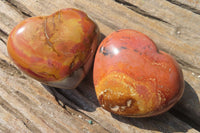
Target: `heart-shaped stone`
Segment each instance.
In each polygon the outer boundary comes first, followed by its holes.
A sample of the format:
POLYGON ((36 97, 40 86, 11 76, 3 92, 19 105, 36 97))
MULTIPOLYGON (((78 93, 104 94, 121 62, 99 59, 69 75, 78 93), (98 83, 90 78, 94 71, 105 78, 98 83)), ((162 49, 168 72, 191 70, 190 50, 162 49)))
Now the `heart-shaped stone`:
POLYGON ((98 49, 95 57, 94 70, 94 83, 97 96, 98 99, 103 108, 113 113, 121 115, 136 117, 143 117, 157 115, 166 111, 170 109, 181 97, 183 93, 184 87, 184 82, 182 73, 181 69, 176 61, 169 55, 163 51, 159 51, 153 41, 143 34, 139 32, 132 30, 125 29, 117 31, 108 36, 103 40, 98 49))
POLYGON ((30 76, 39 81, 55 87, 67 89, 72 89, 76 87, 84 77, 87 72, 92 64, 92 62, 98 43, 99 35, 99 31, 97 25, 83 12, 79 10, 75 9, 67 8, 59 11, 49 16, 34 17, 26 19, 17 25, 12 31, 9 36, 7 46, 9 55, 13 60, 16 65, 23 71, 30 76))

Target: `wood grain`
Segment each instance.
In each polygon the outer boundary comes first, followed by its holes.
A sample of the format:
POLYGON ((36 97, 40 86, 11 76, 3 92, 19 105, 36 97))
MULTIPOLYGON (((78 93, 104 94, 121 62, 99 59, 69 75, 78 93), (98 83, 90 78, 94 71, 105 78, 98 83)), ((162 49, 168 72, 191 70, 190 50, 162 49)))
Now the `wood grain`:
POLYGON ((200 14, 200 1, 198 0, 167 0, 170 2, 181 7, 191 11, 195 13, 200 14))
POLYGON ((181 1, 177 0, 151 0, 147 1, 139 0, 67 0, 54 1, 46 0, 28 0, 1 0, 0 4, 0 92, 0 131, 5 132, 74 132, 126 132, 198 132, 200 125, 200 105, 199 101, 200 95, 200 28, 199 2, 188 0, 181 1), (7 37, 14 26, 27 17, 34 16, 48 15, 60 9, 69 7, 78 8, 84 11, 96 21, 102 33, 102 39, 112 31, 124 28, 131 28, 142 32, 148 35, 157 44, 159 48, 173 55, 182 67, 185 79, 186 89, 183 97, 177 105, 170 111, 159 116, 148 118, 137 119, 118 116, 111 114, 100 107, 96 98, 92 81, 92 68, 88 75, 76 90, 64 90, 53 88, 43 85, 36 81, 26 76, 16 68, 8 56, 6 48, 7 37), (88 122, 90 119, 93 123, 91 124, 88 122), (181 119, 184 115, 185 119, 181 119))

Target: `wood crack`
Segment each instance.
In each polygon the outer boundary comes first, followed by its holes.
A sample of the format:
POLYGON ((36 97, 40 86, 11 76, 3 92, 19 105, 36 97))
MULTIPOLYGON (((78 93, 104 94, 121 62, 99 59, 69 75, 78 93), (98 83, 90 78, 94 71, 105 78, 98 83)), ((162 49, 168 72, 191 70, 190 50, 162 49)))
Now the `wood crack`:
POLYGON ((33 17, 31 15, 23 11, 20 12, 25 16, 29 17, 33 17))
POLYGON ((34 126, 30 120, 26 118, 26 117, 11 106, 8 102, 4 100, 0 97, 0 106, 2 106, 2 108, 3 108, 8 112, 13 115, 18 119, 22 121, 27 128, 28 129, 31 131, 35 131, 39 133, 41 131, 36 127, 34 126))
POLYGON ((21 13, 25 18, 35 16, 34 14, 23 5, 18 2, 19 1, 11 0, 6 0, 7 3, 17 11, 21 13))
POLYGON ((174 56, 179 64, 180 65, 182 65, 180 66, 186 70, 188 70, 194 72, 199 75, 200 75, 199 68, 195 66, 192 66, 194 65, 187 63, 189 62, 186 62, 183 60, 177 57, 176 55, 172 54, 173 56, 173 58, 174 56))
POLYGON ((5 73, 11 76, 23 77, 22 76, 21 70, 20 72, 16 67, 15 67, 10 64, 6 61, 2 59, 0 59, 0 69, 2 69, 2 71, 7 72, 5 73))
POLYGON ((155 16, 151 15, 147 12, 144 10, 143 10, 137 6, 134 5, 124 0, 113 0, 116 2, 125 6, 135 12, 142 15, 143 16, 147 17, 151 19, 159 21, 167 24, 172 25, 172 24, 162 19, 155 16))
POLYGON ((6 42, 9 35, 4 31, 1 29, 0 30, 0 39, 6 46, 7 44, 7 42, 6 42))
POLYGON ((1 37, 0 40, 1 41, 6 45, 6 43, 1 37))
MULTIPOLYGON (((51 87, 44 85, 45 88, 53 95, 54 95, 55 99, 59 105, 69 113, 71 114, 69 115, 77 115, 77 117, 80 113, 84 118, 85 116, 85 119, 89 119, 92 120, 92 121, 100 126, 106 131, 110 133, 110 131, 103 126, 97 121, 93 118, 87 114, 83 113, 85 112, 80 111, 80 108, 84 110, 86 110, 82 108, 83 106, 83 103, 79 103, 82 101, 85 102, 85 100, 80 100, 81 98, 85 98, 88 99, 82 95, 79 91, 73 90, 65 90, 52 87, 51 87), (77 94, 79 98, 79 100, 76 98, 77 94), (78 100, 75 100, 77 102, 74 102, 74 98, 78 100), (68 108, 71 108, 69 111, 68 108), (80 107, 81 105, 82 107, 80 107), (72 109, 74 110, 71 110, 72 109)), ((84 105, 87 109, 89 105, 90 106, 89 104, 88 106, 89 102, 88 104, 84 104, 84 105)))
POLYGON ((175 0, 166 0, 169 2, 180 7, 190 11, 196 14, 200 15, 200 10, 194 8, 188 5, 182 3, 175 0))
POLYGON ((200 131, 200 129, 199 124, 195 122, 187 116, 185 115, 181 112, 173 108, 169 111, 169 112, 176 117, 181 120, 185 122, 195 129, 199 131, 200 131))
POLYGON ((0 33, 4 35, 4 36, 8 36, 8 34, 4 31, 1 29, 0 28, 0 33))
POLYGON ((0 123, 0 131, 6 133, 10 133, 11 131, 6 127, 1 124, 3 123, 0 123))

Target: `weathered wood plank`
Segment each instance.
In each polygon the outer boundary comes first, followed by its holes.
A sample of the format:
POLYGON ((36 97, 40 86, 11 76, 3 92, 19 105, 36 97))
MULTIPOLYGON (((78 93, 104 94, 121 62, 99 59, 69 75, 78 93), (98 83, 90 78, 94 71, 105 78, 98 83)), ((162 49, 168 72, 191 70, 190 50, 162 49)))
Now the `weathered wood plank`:
MULTIPOLYGON (((32 132, 36 131, 47 132, 45 131, 56 132, 84 132, 87 128, 87 122, 80 118, 85 116, 87 120, 93 120, 95 132, 107 132, 107 130, 111 132, 131 132, 129 131, 138 132, 152 132, 148 130, 156 131, 177 132, 196 131, 189 126, 183 122, 177 119, 168 113, 164 114, 164 115, 152 118, 140 119, 125 118, 113 115, 112 115, 96 105, 95 98, 92 97, 93 101, 88 99, 80 93, 84 91, 90 92, 95 90, 92 88, 91 81, 92 75, 88 76, 82 84, 80 85, 79 92, 75 90, 66 90, 60 94, 54 89, 54 93, 59 99, 63 101, 63 105, 66 103, 67 112, 62 108, 58 106, 53 96, 48 93, 39 83, 27 77, 22 75, 17 69, 13 69, 13 66, 7 65, 10 64, 5 61, 4 67, 5 65, 8 70, 0 68, 0 76, 0 95, 2 100, 1 105, 2 108, 8 112, 3 111, 2 116, 11 117, 9 116, 16 117, 15 121, 19 122, 19 126, 23 127, 23 122, 26 126, 25 131, 27 127, 32 132), (69 108, 70 106, 80 111, 82 114, 78 114, 75 110, 69 108), (78 99, 74 104, 74 99, 78 99), (98 122, 102 126, 103 127, 98 126, 98 122), (64 93, 66 97, 62 97, 64 93), (85 125, 80 125, 85 122, 85 125), (72 100, 73 102, 68 101, 72 100), (75 104, 80 105, 76 106, 75 104)), ((8 119, 3 119, 3 122, 9 124, 9 127, 6 126, 11 132, 17 128, 15 124, 9 123, 8 119)), ((9 58, 1 56, 1 59, 9 59, 9 58)), ((92 132, 94 132, 94 129, 87 129, 92 132)), ((88 97, 92 96, 95 96, 93 95, 88 96, 88 97)))
MULTIPOLYGON (((195 13, 162 0, 159 2, 145 1, 146 4, 142 5, 139 1, 128 1, 132 6, 123 5, 111 0, 106 1, 100 0, 90 0, 86 1, 78 0, 69 0, 51 1, 47 0, 39 1, 31 0, 28 2, 24 0, 10 0, 6 1, 0 1, 0 31, 0 75, 2 75, 0 85, 0 92, 1 102, 6 104, 1 106, 0 115, 4 115, 17 122, 19 127, 23 128, 24 131, 44 131, 48 130, 56 132, 86 132, 84 131, 97 132, 154 132, 158 131, 163 132, 197 132, 197 131, 167 112, 163 115, 151 118, 137 119, 121 117, 112 115, 99 107, 92 83, 92 74, 91 72, 80 85, 77 90, 56 90, 53 88, 47 89, 55 94, 61 102, 59 103, 67 108, 68 112, 58 105, 53 96, 48 93, 39 83, 25 76, 14 67, 7 54, 5 44, 9 33, 14 26, 26 17, 36 15, 48 15, 60 9, 68 7, 73 7, 81 9, 85 11, 96 21, 100 28, 103 35, 107 35, 113 31, 122 28, 130 28, 138 30, 150 36, 158 45, 162 49, 175 56, 184 69, 183 71, 187 84, 184 96, 174 109, 182 113, 199 124, 200 113, 199 112, 200 82, 199 51, 199 36, 200 32, 198 29, 200 16, 195 13), (6 109, 16 110, 17 114, 13 114, 6 109), (87 120, 93 120, 94 124, 89 126, 87 120), (135 7, 132 11, 134 5, 140 8, 139 13, 135 7), (180 12, 184 13, 186 17, 182 18, 180 12), (185 19, 189 19, 196 20, 191 22, 185 19), (185 22, 182 25, 181 21, 185 22), (150 10, 155 9, 156 11, 150 10)), ((11 131, 17 128, 13 123, 5 119, 0 121, 2 131, 11 131), (13 126, 4 125, 7 123, 13 126)))
POLYGON ((200 14, 200 1, 198 0, 168 0, 168 1, 181 7, 191 11, 195 13, 200 14))
MULTIPOLYGON (((78 7, 82 9, 87 11, 89 15, 96 19, 99 26, 103 34, 107 35, 112 31, 120 28, 133 26, 140 31, 144 31, 148 33, 156 32, 159 35, 156 35, 151 39, 156 38, 158 44, 162 49, 167 50, 167 52, 174 55, 181 51, 183 52, 177 54, 179 56, 175 56, 187 73, 186 77, 191 76, 193 72, 187 71, 195 61, 197 64, 200 62, 199 55, 200 54, 199 49, 199 45, 200 39, 195 37, 195 36, 200 34, 198 28, 200 23, 197 23, 200 19, 199 15, 193 14, 189 11, 181 8, 168 2, 163 0, 154 2, 153 1, 143 2, 145 1, 140 1, 126 0, 131 4, 135 4, 136 7, 140 8, 145 14, 149 14, 154 17, 159 18, 164 21, 155 20, 150 17, 141 16, 135 8, 136 14, 124 7, 124 5, 120 5, 111 1, 103 2, 86 2, 76 1, 69 1, 64 4, 63 5, 64 1, 54 2, 52 1, 47 4, 43 1, 38 1, 36 4, 33 0, 32 4, 26 2, 22 0, 17 3, 21 5, 19 6, 24 6, 29 9, 33 14, 38 15, 46 15, 52 13, 60 8, 71 7, 78 7), (172 35, 166 30, 170 30, 170 32, 174 32, 178 26, 182 27, 183 31, 185 30, 189 31, 184 34, 181 32, 178 34, 173 33, 172 35), (111 7, 108 11, 100 12, 101 8, 99 7, 100 3, 102 7, 109 6, 111 7), (162 42, 164 35, 160 34, 166 31, 167 35, 167 39, 171 41, 162 42), (119 9, 123 9, 123 11, 129 15, 124 16, 121 12, 120 14, 115 10, 119 9), (42 7, 39 5, 44 5, 44 7, 52 9, 53 10, 44 10, 46 9, 35 10, 42 7), (187 63, 185 56, 192 59, 193 63, 187 63), (140 26, 145 24, 141 22, 145 20, 145 23, 150 23, 150 25, 146 24, 145 27, 145 28, 140 26), (135 17, 135 21, 132 19, 129 21, 126 19, 131 17, 135 17), (82 5, 86 6, 90 6, 90 10, 83 7, 82 5), (180 12, 184 14, 186 17, 179 16, 180 12), (114 20, 119 20, 124 23, 120 24, 114 20), (162 26, 157 27, 158 23, 162 26), (169 39, 173 37, 174 41, 169 39), (175 44, 175 42, 179 42, 179 44, 175 44), (180 44, 181 49, 178 48, 180 44), (101 19, 97 18, 98 15, 101 19), (149 29, 146 31, 146 27, 149 29), (191 35, 192 32, 196 32, 191 35), (187 39, 186 37, 190 35, 187 39), (109 11, 112 9, 113 11, 109 11), (193 21, 189 21, 192 19, 193 21), (167 23, 171 23, 170 25, 167 23), (181 33, 182 35, 178 35, 181 33), (194 35, 194 37, 191 36, 194 35)), ((187 107, 190 105, 190 109, 189 107, 188 110, 196 112, 194 118, 199 118, 199 107, 192 104, 187 105, 187 107)), ((200 70, 195 68, 195 72, 198 72, 196 77, 195 84, 198 86, 193 87, 196 91, 199 98, 199 82, 198 78, 200 70)), ((125 3, 125 7, 133 8, 133 6, 128 5, 125 3)), ((192 78, 191 80, 187 80, 189 84, 194 81, 192 78)), ((186 105, 184 103, 182 106, 186 105)), ((121 4, 123 1, 121 0, 121 4)))
MULTIPOLYGON (((121 132, 136 131, 141 132, 151 130, 159 131, 174 132, 179 131, 183 132, 190 131, 196 131, 184 123, 172 116, 168 113, 164 114, 160 119, 160 116, 152 118, 142 119, 137 119, 125 118, 117 116, 112 116, 107 112, 103 110, 94 104, 96 99, 91 97, 90 100, 80 94, 75 90, 67 90, 58 95, 56 90, 53 90, 56 94, 63 103, 77 109, 84 114, 90 116, 93 120, 98 122, 102 126, 108 130, 112 132, 121 132), (74 103, 80 106, 75 105, 62 96, 63 94, 69 99, 76 102, 74 103), (131 126, 128 124, 134 124, 131 126), (76 101, 73 99, 77 99, 76 101)), ((53 97, 47 93, 41 85, 38 85, 38 82, 34 82, 30 79, 20 79, 21 72, 15 72, 16 70, 12 68, 6 67, 9 69, 5 75, 10 75, 11 80, 4 77, 2 77, 1 81, 4 82, 5 80, 11 82, 5 84, 12 84, 12 89, 8 89, 12 91, 6 94, 11 96, 4 99, 11 99, 12 101, 8 100, 10 104, 10 102, 14 104, 10 107, 21 106, 16 109, 19 110, 24 108, 20 103, 27 102, 31 105, 31 109, 35 108, 34 104, 38 102, 38 106, 45 106, 46 110, 54 112, 55 107, 53 107, 52 103, 53 97), (15 83, 19 83, 23 85, 23 88, 19 87, 12 83, 13 78, 15 78, 15 83), (17 105, 14 101, 18 100, 17 105), (12 98, 17 96, 17 99, 12 98), (41 96, 46 98, 40 98, 41 96), (52 108, 54 110, 48 110, 52 108), (13 75, 14 72, 14 76, 13 75)), ((91 92, 95 90, 94 89, 91 83, 92 74, 90 73, 83 83, 81 83, 79 90, 81 92, 91 92)), ((41 119, 50 119, 43 114, 44 118, 39 115, 41 119)), ((42 113, 34 110, 33 114, 37 113, 41 114, 42 113)), ((94 96, 94 91, 91 96, 90 94, 88 97, 94 96)), ((6 92, 1 90, 0 92, 5 94, 6 92)), ((53 115, 51 119, 55 119, 55 115, 53 115)), ((68 115, 66 119, 71 119, 68 115)), ((39 123, 40 127, 44 124, 39 123)), ((34 127, 30 127, 29 126, 30 130, 34 127)), ((52 127, 56 132, 55 127, 52 127)), ((25 106, 29 108, 28 104, 25 106)), ((24 110, 20 111, 24 113, 24 110)), ((19 118, 23 120, 25 118, 19 118)), ((74 119, 73 122, 77 122, 74 119)), ((39 129, 43 131, 45 129, 39 129)), ((57 104, 55 101, 53 103, 57 104)), ((57 126, 59 129, 61 127, 57 126)), ((52 125, 47 125, 50 126, 52 125)), ((62 113, 62 109, 61 110, 62 113)))
POLYGON ((181 121, 175 118, 175 117, 168 113, 166 113, 160 116, 149 118, 136 119, 123 117, 111 114, 108 112, 99 107, 98 104, 94 104, 96 99, 91 98, 94 96, 92 92, 91 97, 88 93, 88 97, 85 97, 85 93, 80 93, 84 91, 89 92, 95 91, 94 90, 94 88, 86 81, 90 82, 91 75, 86 78, 84 82, 82 82, 78 90, 63 90, 52 88, 49 89, 53 90, 54 94, 58 99, 62 99, 61 102, 65 103, 63 104, 68 104, 74 108, 79 110, 81 112, 89 116, 95 121, 99 123, 105 128, 111 132, 152 132, 156 131, 165 132, 196 132, 195 130, 191 129, 181 121), (68 100, 66 99, 69 99, 74 102, 76 104, 69 104, 68 100), (75 102, 74 101, 74 99, 80 99, 75 102), (62 97, 62 94, 66 95, 64 96, 66 97, 62 97))
POLYGON ((200 20, 199 15, 194 13, 189 10, 183 8, 179 6, 171 4, 171 3, 165 0, 151 0, 147 1, 135 0, 115 0, 118 1, 118 2, 123 4, 127 7, 131 9, 136 10, 135 8, 137 8, 140 13, 149 14, 149 17, 153 19, 153 16, 156 20, 156 18, 161 19, 158 21, 162 21, 168 24, 174 28, 177 28, 177 34, 174 34, 174 35, 177 40, 181 40, 183 44, 183 42, 197 46, 199 43, 199 38, 196 38, 195 35, 198 36, 199 36, 200 33, 199 28, 199 23, 196 23, 200 20), (190 42, 195 40, 197 40, 198 41, 194 43, 196 44, 192 44, 192 42, 190 42), (191 36, 186 36, 186 35, 190 35, 191 36))
MULTIPOLYGON (((193 13, 170 3, 162 0, 163 1, 152 2, 148 5, 150 10, 155 8, 152 8, 161 5, 158 13, 156 13, 161 15, 163 20, 168 19, 167 23, 146 15, 142 14, 138 14, 138 12, 133 11, 122 5, 112 0, 104 1, 99 0, 97 1, 85 1, 79 0, 73 1, 69 0, 53 1, 31 1, 27 2, 24 0, 20 0, 17 2, 24 6, 36 15, 47 15, 61 8, 72 7, 79 8, 87 12, 91 16, 95 19, 104 24, 115 30, 123 28, 130 28, 135 29, 144 33, 151 37, 161 49, 167 51, 171 54, 176 57, 176 58, 182 66, 195 72, 199 73, 200 60, 200 56, 198 51, 200 50, 200 46, 198 45, 200 41, 200 31, 198 30, 200 25, 199 23, 200 19, 199 15, 193 13), (91 8, 84 8, 89 7, 91 8), (108 7, 110 8, 103 8, 108 7), (45 10, 50 9, 52 10, 45 10)), ((12 0, 10 1, 16 1, 12 0)))
POLYGON ((14 26, 18 24, 18 23, 24 19, 22 15, 21 16, 20 12, 17 11, 10 6, 9 5, 8 3, 4 1, 0 1, 1 8, 0 9, 0 19, 1 21, 0 26, 2 31, 4 31, 4 33, 8 35, 14 26))
POLYGON ((17 69, 13 66, 9 64, 10 60, 4 54, 0 54, 0 59, 1 57, 0 64, 0 104, 2 109, 1 112, 1 118, 0 122, 9 129, 10 133, 11 132, 19 128, 18 126, 23 126, 22 123, 27 127, 22 130, 27 130, 27 128, 32 132, 83 132, 87 131, 94 132, 108 132, 96 123, 92 122, 95 124, 91 125, 86 121, 91 119, 90 118, 74 110, 68 112, 58 105, 53 96, 48 92, 37 82, 25 76, 17 69), (18 125, 10 119, 7 118, 12 118, 20 124, 18 125), (79 115, 83 115, 80 119, 79 115), (4 124, 7 123, 7 126, 4 124))

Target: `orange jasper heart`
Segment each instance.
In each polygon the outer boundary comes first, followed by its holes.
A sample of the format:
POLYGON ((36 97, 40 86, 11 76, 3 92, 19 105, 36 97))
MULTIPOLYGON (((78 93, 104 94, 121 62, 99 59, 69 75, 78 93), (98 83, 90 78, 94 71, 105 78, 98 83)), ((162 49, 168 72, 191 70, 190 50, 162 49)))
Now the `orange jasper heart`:
POLYGON ((16 26, 9 35, 7 47, 9 55, 13 60, 16 65, 23 71, 30 76, 39 81, 55 87, 67 89, 72 89, 76 87, 84 77, 88 71, 92 63, 93 58, 98 44, 99 35, 99 31, 97 25, 83 12, 79 10, 70 8, 61 10, 49 16, 35 17, 29 18, 23 21, 16 26))
POLYGON ((183 93, 184 89, 184 82, 182 73, 181 69, 176 61, 169 55, 163 51, 159 51, 153 41, 143 34, 139 32, 132 30, 127 29, 125 30, 120 30, 113 33, 108 36, 103 40, 98 49, 96 54, 94 66, 94 83, 97 96, 99 102, 103 108, 113 113, 126 116, 137 117, 144 117, 157 115, 166 111, 170 109, 181 97, 183 93))

